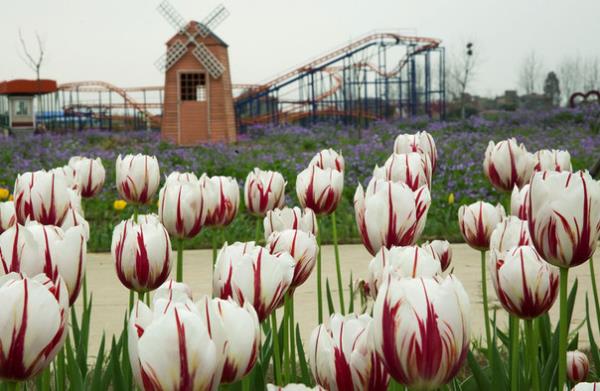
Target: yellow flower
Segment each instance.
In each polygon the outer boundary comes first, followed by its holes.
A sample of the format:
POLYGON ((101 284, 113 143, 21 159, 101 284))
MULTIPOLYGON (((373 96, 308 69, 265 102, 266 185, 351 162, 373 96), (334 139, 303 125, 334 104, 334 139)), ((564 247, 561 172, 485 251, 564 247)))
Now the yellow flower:
POLYGON ((10 194, 9 190, 4 188, 0 188, 0 201, 3 201, 9 198, 10 194))
POLYGON ((452 205, 453 203, 454 205, 455 199, 454 193, 450 193, 448 197, 448 204, 452 205))
POLYGON ((120 200, 115 200, 113 204, 113 208, 118 211, 124 210, 127 205, 127 202, 123 200, 119 199, 120 200))
POLYGON ((11 194, 8 199, 10 200, 8 201, 14 201, 14 198, 12 194, 11 194))

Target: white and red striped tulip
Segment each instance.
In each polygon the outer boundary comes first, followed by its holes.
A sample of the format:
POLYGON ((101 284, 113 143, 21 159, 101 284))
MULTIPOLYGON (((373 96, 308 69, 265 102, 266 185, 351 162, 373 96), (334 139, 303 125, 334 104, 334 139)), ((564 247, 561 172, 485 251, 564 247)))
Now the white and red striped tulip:
POLYGON ((27 277, 14 273, 0 277, 0 295, 2 302, 0 309, 0 342, 0 379, 6 381, 23 381, 33 378, 48 366, 62 347, 68 334, 68 296, 65 286, 60 278, 54 283, 46 276, 41 274, 34 277, 27 277))
POLYGON ((547 262, 560 267, 571 267, 579 265, 591 258, 595 251, 600 233, 600 183, 596 181, 586 172, 553 172, 547 171, 535 174, 532 180, 529 193, 529 228, 534 245, 540 254, 547 262))
POLYGON ((311 371, 318 384, 329 391, 365 391, 386 390, 389 382, 389 376, 381 360, 374 349, 371 341, 370 328, 373 321, 369 315, 365 314, 359 316, 355 314, 344 316, 334 313, 330 318, 328 324, 322 324, 316 327, 311 334, 309 344, 308 359, 311 371))
MULTIPOLYGON (((82 205, 82 199, 81 195, 78 190, 69 188, 68 190, 69 198, 69 210, 74 210, 83 216, 84 214, 83 208, 82 205)), ((67 214, 69 213, 67 210, 67 214)))
POLYGON ((519 219, 518 217, 513 216, 509 216, 496 225, 490 237, 490 244, 489 248, 491 251, 495 250, 501 252, 507 251, 514 247, 532 245, 527 221, 519 219))
POLYGON ((17 223, 5 231, 0 236, 0 259, 1 265, 0 274, 19 273, 29 276, 36 276, 37 274, 44 273, 45 261, 44 253, 41 246, 38 243, 33 235, 27 227, 17 223))
POLYGON ((374 305, 373 316, 373 339, 375 348, 390 374, 397 381, 412 389, 436 389, 449 382, 458 372, 466 359, 470 340, 470 329, 469 325, 470 307, 468 296, 459 280, 451 275, 444 279, 434 278, 398 279, 390 278, 381 288, 374 305))
POLYGON ((290 229, 279 232, 273 232, 267 240, 267 246, 272 254, 277 254, 283 252, 289 253, 295 260, 294 276, 291 284, 290 289, 298 287, 308 279, 315 266, 319 249, 316 237, 310 233, 299 230, 293 230, 290 229))
POLYGON ((345 163, 342 154, 337 152, 330 148, 331 149, 325 149, 316 154, 310 162, 308 166, 314 166, 318 167, 323 170, 328 169, 332 169, 338 171, 343 172, 345 168, 345 163))
POLYGON ((512 191, 510 205, 511 203, 511 214, 517 217, 522 220, 528 220, 528 209, 529 189, 530 185, 526 184, 520 189, 515 186, 512 191))
POLYGON ((1 234, 8 229, 16 224, 17 220, 15 208, 15 205, 13 201, 8 201, 4 202, 0 202, 0 234, 1 234))
POLYGON ((478 201, 469 205, 463 205, 459 208, 458 215, 459 227, 462 235, 466 242, 473 248, 479 250, 484 251, 489 250, 491 234, 496 227, 506 216, 504 208, 499 204, 494 206, 488 202, 478 201))
POLYGON ((587 382, 582 382, 577 384, 570 390, 573 391, 600 391, 600 382, 595 383, 587 382))
POLYGON ((193 299, 192 291, 190 287, 186 284, 181 282, 177 282, 173 279, 169 279, 163 283, 160 287, 153 291, 153 301, 160 299, 164 299, 168 301, 184 302, 189 299, 189 301, 193 299))
POLYGON ((60 274, 67 288, 69 295, 69 305, 74 304, 80 292, 85 272, 85 268, 87 253, 87 248, 84 231, 83 227, 72 227, 65 231, 59 227, 47 225, 42 225, 36 222, 29 222, 24 226, 31 233, 43 252, 44 256, 44 273, 55 282, 60 274))
POLYGON ((283 386, 279 386, 272 384, 267 384, 267 391, 327 391, 322 388, 323 387, 317 386, 311 388, 303 384, 297 383, 288 383, 287 385, 283 386))
POLYGON ((145 204, 151 201, 151 200, 159 188, 160 180, 160 170, 158 161, 156 157, 146 155, 139 154, 135 155, 118 156, 116 162, 116 184, 119 195, 128 202, 132 203, 145 204))
POLYGON ((491 184, 497 189, 504 192, 510 192, 516 186, 520 188, 530 181, 534 166, 534 159, 531 153, 528 152, 523 144, 518 144, 514 138, 499 142, 497 145, 492 141, 490 141, 485 153, 485 157, 483 165, 484 171, 491 184))
POLYGON ((261 323, 280 305, 293 280, 295 265, 295 260, 289 253, 270 254, 268 249, 259 246, 255 246, 254 242, 243 243, 237 242, 231 245, 225 245, 219 252, 215 266, 213 281, 213 296, 225 299, 232 298, 242 306, 247 302, 254 307, 261 323))
POLYGON ((68 165, 75 171, 75 175, 81 191, 81 195, 85 198, 90 198, 95 196, 100 193, 104 184, 106 173, 100 158, 93 159, 79 156, 74 156, 69 160, 68 165))
POLYGON ((313 165, 307 168, 297 175, 296 188, 297 195, 300 205, 304 208, 310 208, 318 215, 328 215, 335 211, 341 199, 344 186, 344 172, 329 168, 322 169, 317 166, 313 165))
POLYGON ((404 247, 393 247, 389 249, 382 247, 369 264, 368 269, 368 285, 371 296, 376 299, 381 283, 385 282, 390 274, 395 278, 404 278, 433 277, 442 273, 441 264, 438 257, 433 255, 430 251, 414 246, 406 246, 404 247))
POLYGON ((43 224, 54 225, 60 225, 69 208, 70 202, 70 197, 68 189, 63 177, 50 172, 42 171, 30 172, 19 175, 16 180, 14 190, 14 194, 15 208, 18 222, 23 224, 28 220, 35 220, 43 224))
POLYGON ((79 183, 77 179, 75 170, 68 165, 60 167, 55 167, 48 172, 55 174, 57 177, 61 177, 68 188, 74 191, 79 194, 81 190, 79 183))
POLYGON ((488 266, 494 287, 499 300, 504 309, 513 315, 523 319, 532 319, 544 314, 552 307, 558 294, 559 282, 559 274, 557 269, 546 262, 541 258, 533 246, 519 246, 505 251, 491 250, 488 266))
POLYGON ((215 317, 218 317, 222 325, 222 342, 220 347, 223 361, 223 368, 220 382, 227 384, 238 381, 251 372, 257 361, 261 344, 261 330, 256 311, 247 301, 242 307, 232 300, 226 300, 205 296, 196 304, 201 314, 202 318, 207 319, 210 326, 214 327, 215 317))
POLYGON ((574 383, 579 383, 585 381, 589 373, 589 361, 587 355, 580 351, 576 350, 567 352, 567 375, 570 381, 574 383))
POLYGON ((61 229, 62 228, 64 232, 70 228, 78 226, 82 228, 83 232, 86 242, 90 239, 90 231, 89 224, 82 215, 75 210, 70 207, 61 225, 61 229))
POLYGON ((393 246, 406 246, 415 244, 419 238, 425 226, 427 213, 431 203, 430 193, 427 187, 423 186, 414 193, 406 184, 373 179, 369 183, 365 192, 360 184, 354 194, 354 205, 356 222, 364 245, 371 254, 375 255, 381 247, 391 248, 393 246))
POLYGON ((287 183, 279 172, 269 171, 263 171, 258 168, 254 168, 247 176, 244 187, 244 199, 247 210, 253 215, 262 217, 266 215, 267 211, 283 207, 285 203, 285 188, 287 183))
POLYGON ((223 176, 216 176, 210 177, 203 175, 200 180, 202 185, 207 187, 210 182, 210 187, 215 194, 215 199, 214 206, 208 209, 206 221, 207 226, 223 227, 229 225, 233 220, 237 214, 239 208, 240 196, 239 197, 240 190, 236 179, 231 177, 223 176))
POLYGON ((112 256, 115 263, 117 275, 122 284, 129 289, 139 292, 151 291, 159 287, 167 280, 172 266, 171 257, 171 242, 167 231, 155 215, 139 216, 137 224, 131 219, 123 221, 114 228, 111 249, 112 256))
POLYGON ((447 270, 451 263, 452 259, 452 249, 450 243, 446 240, 432 240, 434 241, 424 243, 421 248, 428 251, 435 257, 439 260, 441 267, 442 272, 447 270))
POLYGON ((549 150, 546 149, 537 151, 534 155, 534 171, 555 171, 559 172, 564 171, 572 171, 571 159, 568 151, 558 150, 549 150))
POLYGON ((264 219, 263 224, 266 240, 274 232, 278 232, 286 230, 286 229, 299 230, 310 233, 316 236, 318 233, 318 227, 315 213, 309 208, 302 209, 298 207, 290 208, 286 207, 280 209, 278 208, 271 211, 268 211, 264 219))
POLYGON ((404 154, 414 152, 416 152, 428 157, 431 163, 432 171, 435 171, 437 164, 437 158, 438 156, 436 146, 433 138, 427 131, 420 131, 415 134, 401 134, 397 136, 394 145, 394 153, 399 154, 404 154))
POLYGON ((426 186, 431 189, 431 164, 427 156, 416 153, 408 153, 406 154, 392 154, 385 163, 383 167, 376 166, 373 172, 373 178, 405 183, 415 192, 421 187, 426 186))

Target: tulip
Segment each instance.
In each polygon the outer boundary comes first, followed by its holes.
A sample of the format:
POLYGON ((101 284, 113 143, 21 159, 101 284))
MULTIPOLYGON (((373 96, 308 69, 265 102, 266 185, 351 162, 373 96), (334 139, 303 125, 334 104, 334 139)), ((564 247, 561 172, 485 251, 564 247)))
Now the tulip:
POLYGON ((515 185, 520 188, 529 182, 533 171, 534 161, 533 156, 528 152, 523 144, 518 145, 514 138, 499 142, 497 145, 492 141, 490 141, 485 153, 485 157, 483 167, 486 175, 493 186, 500 191, 506 192, 511 191, 515 185))
POLYGON ((414 245, 419 238, 425 226, 427 212, 431 203, 430 193, 425 185, 414 192, 405 183, 394 183, 390 181, 371 180, 365 192, 360 184, 354 196, 354 205, 356 221, 363 243, 369 252, 374 256, 383 247, 414 245))
POLYGON ((74 210, 70 208, 67 213, 60 227, 65 231, 72 227, 78 226, 82 228, 83 232, 86 242, 90 239, 90 231, 89 224, 81 214, 74 210))
POLYGON ((257 313, 260 323, 264 320, 281 304, 285 294, 293 281, 295 262, 293 257, 287 253, 270 254, 267 249, 257 246, 253 242, 243 243, 237 242, 231 245, 225 245, 219 253, 215 267, 213 281, 213 295, 222 299, 232 298, 242 306, 247 302, 253 306, 257 313))
POLYGON ((570 381, 574 383, 578 383, 582 382, 587 378, 589 371, 589 361, 585 353, 577 350, 567 352, 567 375, 570 381))
POLYGON ((145 204, 149 202, 159 188, 160 180, 160 171, 158 161, 156 157, 139 154, 135 155, 127 155, 124 157, 118 156, 116 163, 116 182, 118 192, 122 198, 131 203, 145 204))
POLYGON ((233 177, 219 176, 210 177, 203 175, 199 182, 207 187, 209 182, 214 192, 214 206, 208 209, 208 213, 205 224, 208 226, 223 227, 229 225, 235 217, 239 208, 239 189, 237 181, 233 177))
MULTIPOLYGON (((79 192, 79 190, 68 188, 70 189, 67 189, 69 197, 69 210, 74 210, 83 216, 84 214, 83 208, 82 205, 81 196, 79 192)), ((64 215, 68 214, 68 212, 64 215)))
POLYGON ((167 179, 164 186, 159 193, 159 219, 171 236, 178 238, 192 238, 198 234, 203 226, 207 215, 208 206, 213 204, 215 194, 203 191, 198 181, 191 181, 179 180, 179 173, 172 173, 167 179))
POLYGON ((267 384, 267 391, 325 391, 324 389, 319 386, 312 388, 305 386, 307 385, 294 383, 290 383, 284 386, 279 386, 272 384, 267 384))
POLYGON ((435 171, 437 164, 437 151, 435 143, 432 136, 427 131, 421 131, 414 134, 401 134, 397 136, 394 145, 394 153, 399 154, 404 154, 414 152, 416 152, 428 157, 431 163, 432 171, 435 171))
POLYGON ((296 190, 299 202, 303 208, 310 208, 318 215, 328 215, 333 213, 337 207, 341 199, 344 185, 344 173, 330 168, 322 169, 314 165, 305 169, 297 176, 296 185, 296 190))
POLYGON ((68 165, 67 166, 57 167, 50 170, 49 172, 53 174, 59 178, 60 176, 69 189, 73 190, 77 193, 80 193, 81 188, 77 179, 75 170, 68 165))
POLYGON ((538 150, 534 155, 534 171, 555 171, 559 172, 564 171, 572 171, 572 167, 569 152, 560 150, 538 150))
POLYGON ((0 295, 2 302, 0 309, 0 342, 0 379, 7 381, 24 381, 33 378, 44 370, 52 361, 63 345, 68 333, 68 295, 65 287, 60 278, 54 283, 46 276, 40 275, 29 277, 13 273, 0 277, 0 295))
POLYGON ((462 235, 465 240, 472 248, 483 251, 489 249, 491 233, 497 225, 505 216, 505 210, 499 203, 496 207, 486 202, 478 201, 469 205, 463 205, 459 208, 458 215, 459 226, 462 235))
POLYGON ((2 267, 0 270, 0 274, 21 273, 31 277, 44 272, 44 254, 42 249, 28 228, 18 223, 0 234, 0 260, 2 267))
POLYGON ((469 324, 468 319, 471 315, 468 296, 459 280, 453 276, 449 276, 444 279, 435 278, 398 279, 388 277, 388 281, 382 286, 374 305, 373 314, 373 342, 376 350, 392 377, 409 388, 420 389, 436 389, 449 382, 459 371, 467 355, 470 338, 469 324))
POLYGON ((177 282, 174 280, 170 279, 165 282, 153 292, 153 300, 155 301, 159 299, 165 299, 169 301, 185 302, 188 299, 192 300, 192 291, 190 287, 186 284, 181 282, 177 282))
POLYGON ((308 278, 314 269, 319 249, 317 242, 316 237, 310 233, 299 230, 293 230, 289 229, 279 232, 273 232, 267 241, 267 247, 271 254, 277 254, 282 252, 289 253, 295 260, 294 276, 290 287, 295 288, 304 283, 308 278))
POLYGON ((115 263, 117 275, 122 284, 129 289, 142 293, 153 290, 165 282, 169 275, 171 268, 171 244, 168 232, 160 223, 155 215, 140 216, 137 223, 131 219, 123 221, 114 228, 112 240, 111 251, 115 263))
POLYGON ((50 172, 42 171, 30 172, 19 175, 16 180, 14 189, 15 207, 18 222, 23 224, 28 220, 35 220, 43 224, 54 225, 60 225, 68 210, 70 201, 67 185, 62 177, 50 172))
POLYGON ((597 383, 583 382, 575 385, 571 390, 572 391, 595 391, 600 390, 600 382, 597 383))
POLYGON ((285 189, 286 183, 283 177, 280 173, 272 171, 264 171, 256 168, 248 174, 244 187, 244 194, 246 207, 250 213, 256 216, 263 217, 270 210, 283 207, 285 202, 285 189))
POLYGON ((329 391, 351 391, 386 390, 389 382, 389 376, 381 360, 377 355, 370 340, 370 329, 373 319, 368 315, 364 314, 359 316, 354 314, 343 316, 339 314, 334 314, 330 317, 328 325, 322 324, 316 327, 312 332, 309 343, 308 359, 311 371, 318 384, 329 391))
POLYGON ((332 149, 324 149, 315 155, 311 161, 310 160, 309 166, 315 166, 323 170, 328 169, 337 170, 335 171, 343 172, 345 167, 344 159, 341 153, 338 153, 332 149))
POLYGON ((15 209, 14 202, 7 201, 5 202, 0 202, 0 234, 1 234, 8 229, 16 224, 17 219, 15 209))
POLYGON ((517 217, 522 220, 528 220, 528 209, 529 189, 530 185, 526 183, 520 190, 516 185, 513 189, 511 196, 511 214, 517 217))
POLYGON ((281 209, 278 208, 267 212, 263 222, 264 230, 266 239, 274 232, 278 232, 286 230, 286 229, 299 230, 316 235, 318 234, 318 227, 315 213, 309 208, 300 209, 299 207, 290 208, 286 207, 281 209))
POLYGON ((402 278, 433 277, 442 273, 440 259, 429 251, 420 248, 416 246, 408 246, 404 247, 391 247, 389 250, 383 246, 370 262, 368 269, 368 285, 370 293, 374 299, 376 298, 381 284, 387 280, 389 274, 392 274, 394 278, 402 278))
POLYGON ((388 159, 383 167, 376 166, 373 172, 373 178, 398 182, 402 182, 408 185, 413 191, 417 191, 420 187, 424 186, 431 187, 431 164, 428 157, 417 153, 409 153, 405 154, 392 154, 388 159))
POLYGON ((451 262, 452 258, 452 249, 449 242, 445 240, 436 240, 424 243, 421 247, 425 250, 429 251, 432 255, 438 259, 440 263, 442 272, 446 270, 449 266, 451 262))
POLYGON ((492 252, 495 250, 501 253, 509 250, 517 246, 526 246, 532 244, 527 221, 522 220, 514 216, 509 216, 498 223, 490 237, 490 249, 492 252))
POLYGON ((69 160, 68 164, 75 172, 76 179, 81 191, 81 195, 85 198, 95 197, 101 191, 105 181, 105 170, 103 166, 101 158, 92 159, 78 156, 74 156, 69 160))

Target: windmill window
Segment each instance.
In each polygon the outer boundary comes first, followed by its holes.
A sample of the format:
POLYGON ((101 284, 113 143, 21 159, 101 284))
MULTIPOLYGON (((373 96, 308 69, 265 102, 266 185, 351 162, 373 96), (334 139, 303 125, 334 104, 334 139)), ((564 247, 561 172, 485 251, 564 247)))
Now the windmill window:
POLYGON ((204 73, 182 73, 180 76, 180 96, 182 101, 206 101, 206 77, 204 73))

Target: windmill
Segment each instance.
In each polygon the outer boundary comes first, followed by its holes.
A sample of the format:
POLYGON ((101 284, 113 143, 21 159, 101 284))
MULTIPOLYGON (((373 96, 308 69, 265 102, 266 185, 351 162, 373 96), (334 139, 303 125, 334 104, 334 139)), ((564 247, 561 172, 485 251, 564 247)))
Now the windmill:
POLYGON ((214 33, 214 29, 228 17, 229 11, 222 5, 216 6, 201 22, 191 21, 186 23, 185 19, 168 1, 164 0, 157 7, 158 11, 177 32, 167 43, 167 50, 154 64, 161 72, 165 72, 165 98, 163 112, 162 136, 181 145, 189 145, 209 141, 235 141, 235 120, 228 60, 227 45, 214 33), (210 75, 210 81, 204 74, 210 75))

